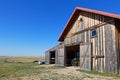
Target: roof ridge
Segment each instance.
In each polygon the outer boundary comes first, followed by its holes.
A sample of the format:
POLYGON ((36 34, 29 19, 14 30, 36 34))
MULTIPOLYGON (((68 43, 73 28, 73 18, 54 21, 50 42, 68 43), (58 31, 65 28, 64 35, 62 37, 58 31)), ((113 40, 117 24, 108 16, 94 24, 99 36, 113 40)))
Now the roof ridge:
POLYGON ((80 10, 93 13, 102 15, 111 17, 115 18, 119 18, 120 20, 120 14, 118 14, 107 12, 102 11, 98 10, 88 9, 89 8, 76 7, 75 10, 80 10))
POLYGON ((66 35, 69 28, 69 24, 70 26, 72 24, 72 20, 74 20, 76 15, 78 15, 79 11, 83 11, 87 12, 101 15, 114 18, 119 19, 120 19, 120 15, 119 14, 115 14, 107 12, 99 11, 100 10, 87 9, 89 8, 76 7, 73 12, 68 21, 61 34, 60 35, 59 39, 57 40, 60 41, 64 41, 64 39, 66 35))

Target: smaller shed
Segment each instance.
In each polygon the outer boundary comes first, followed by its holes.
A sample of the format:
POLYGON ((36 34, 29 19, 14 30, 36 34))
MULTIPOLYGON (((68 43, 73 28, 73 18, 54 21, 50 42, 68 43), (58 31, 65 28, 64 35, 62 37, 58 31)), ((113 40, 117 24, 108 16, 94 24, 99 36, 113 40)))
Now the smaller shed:
POLYGON ((45 56, 46 64, 55 64, 60 66, 64 66, 64 47, 63 43, 61 43, 57 45, 50 49, 45 52, 45 56))

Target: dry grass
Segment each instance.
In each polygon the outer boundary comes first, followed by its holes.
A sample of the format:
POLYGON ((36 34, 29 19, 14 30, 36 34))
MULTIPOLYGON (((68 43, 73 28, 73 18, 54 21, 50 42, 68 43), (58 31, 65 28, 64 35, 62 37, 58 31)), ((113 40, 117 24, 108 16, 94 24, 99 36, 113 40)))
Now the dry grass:
MULTIPOLYGON (((28 62, 25 62, 27 59, 23 59, 26 60, 23 62, 25 63, 15 63, 17 62, 11 63, 4 63, 4 59, 5 59, 7 58, 2 59, 4 58, 0 58, 0 80, 120 80, 120 78, 116 77, 110 77, 98 75, 91 74, 85 73, 78 71, 79 67, 63 67, 52 65, 39 65, 35 63, 29 63, 32 62, 28 60, 28 62)), ((16 59, 18 60, 18 56, 16 59)), ((31 58, 27 58, 29 59, 31 58)))
POLYGON ((35 57, 37 56, 29 56, 25 57, 23 56, 15 57, 17 56, 13 56, 9 57, 4 57, 5 59, 6 60, 10 62, 32 62, 36 60, 38 61, 44 59, 44 57, 39 56, 35 57))

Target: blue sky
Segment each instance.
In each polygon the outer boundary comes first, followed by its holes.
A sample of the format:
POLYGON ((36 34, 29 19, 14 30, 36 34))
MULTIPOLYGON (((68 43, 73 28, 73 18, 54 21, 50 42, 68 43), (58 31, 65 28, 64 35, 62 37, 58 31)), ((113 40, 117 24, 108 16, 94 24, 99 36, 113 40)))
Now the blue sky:
POLYGON ((116 14, 120 14, 120 9, 119 0, 75 0, 0 0, 0 56, 39 56, 44 55, 44 52, 48 49, 59 43, 57 40, 60 35, 61 32, 65 26, 75 7, 80 6, 78 7, 83 7, 92 9, 99 10, 107 12, 115 13, 116 14))

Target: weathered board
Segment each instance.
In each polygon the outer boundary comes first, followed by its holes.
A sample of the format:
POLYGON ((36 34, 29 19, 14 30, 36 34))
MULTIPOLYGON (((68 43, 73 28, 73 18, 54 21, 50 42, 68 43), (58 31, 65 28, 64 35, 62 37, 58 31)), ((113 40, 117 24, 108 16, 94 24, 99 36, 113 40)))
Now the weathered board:
POLYGON ((56 55, 57 53, 56 58, 56 65, 63 66, 64 66, 64 53, 65 55, 64 49, 64 45, 60 45, 57 50, 57 51, 56 55))
POLYGON ((120 31, 118 35, 119 41, 119 48, 120 46, 120 31))
POLYGON ((91 43, 87 44, 81 44, 80 47, 80 69, 83 70, 91 70, 91 43))
POLYGON ((47 52, 46 50, 45 55, 46 64, 50 64, 50 54, 48 50, 47 52))
MULTIPOLYGON (((118 26, 116 26, 116 42, 117 54, 117 63, 119 63, 120 63, 120 59, 119 56, 120 58, 119 49, 119 35, 118 26)), ((120 68, 119 64, 117 66, 118 70, 118 74, 120 72, 119 68, 120 70, 120 68)), ((117 25, 117 21, 115 24, 117 25)))
POLYGON ((115 29, 116 33, 116 47, 117 49, 116 48, 117 52, 117 62, 118 64, 117 65, 118 73, 120 73, 120 21, 118 20, 116 20, 115 23, 116 27, 115 25, 116 31, 115 29))
POLYGON ((106 65, 106 72, 118 73, 117 72, 117 55, 116 48, 116 44, 115 40, 116 42, 115 37, 115 27, 111 24, 115 24, 113 23, 105 25, 105 30, 107 30, 105 33, 106 36, 105 41, 105 49, 106 57, 105 55, 106 63, 105 61, 106 65))
POLYGON ((58 61, 59 63, 58 56, 58 49, 56 49, 55 54, 55 64, 59 64, 58 61))
POLYGON ((91 50, 92 56, 92 63, 91 65, 93 70, 96 70, 102 72, 109 72, 116 73, 117 71, 117 55, 116 51, 115 34, 115 27, 114 20, 113 18, 100 15, 91 13, 83 12, 82 11, 78 17, 73 25, 71 25, 71 28, 64 41, 65 46, 67 44, 72 44, 80 42, 85 43, 91 42, 92 44, 92 52, 91 50), (93 37, 91 37, 91 33, 92 29, 97 29, 96 30, 97 32, 97 36, 93 37), (83 19, 83 26, 81 29, 80 26, 80 19, 83 19), (90 27, 91 29, 89 29, 90 27), (111 66, 108 66, 109 65, 111 66))
MULTIPOLYGON (((118 58, 119 61, 118 62, 120 63, 120 29, 119 30, 118 41, 119 41, 118 44, 118 55, 119 53, 118 58)), ((118 63, 119 69, 119 74, 120 72, 120 64, 119 64, 118 63)))
MULTIPOLYGON (((80 68, 83 70, 94 70, 102 72, 120 73, 120 19, 116 24, 116 22, 115 18, 110 17, 97 14, 86 12, 85 13, 84 11, 79 13, 76 18, 70 26, 69 24, 70 29, 67 33, 62 45, 58 46, 55 48, 56 52, 56 64, 64 66, 65 62, 65 50, 64 46, 66 45, 70 45, 71 46, 75 44, 80 44, 80 68), (94 31, 94 28, 97 32, 97 35, 93 37, 91 35, 93 29, 94 31), (86 44, 89 43, 91 44, 86 44)), ((49 50, 46 54, 47 58, 49 58, 49 50)), ((50 61, 46 62, 49 63, 49 62, 50 61)))
POLYGON ((46 64, 50 64, 51 62, 51 52, 54 52, 55 54, 55 64, 58 62, 56 58, 57 58, 57 55, 58 51, 57 50, 59 45, 58 45, 54 46, 54 47, 50 49, 45 52, 45 56, 46 64))

